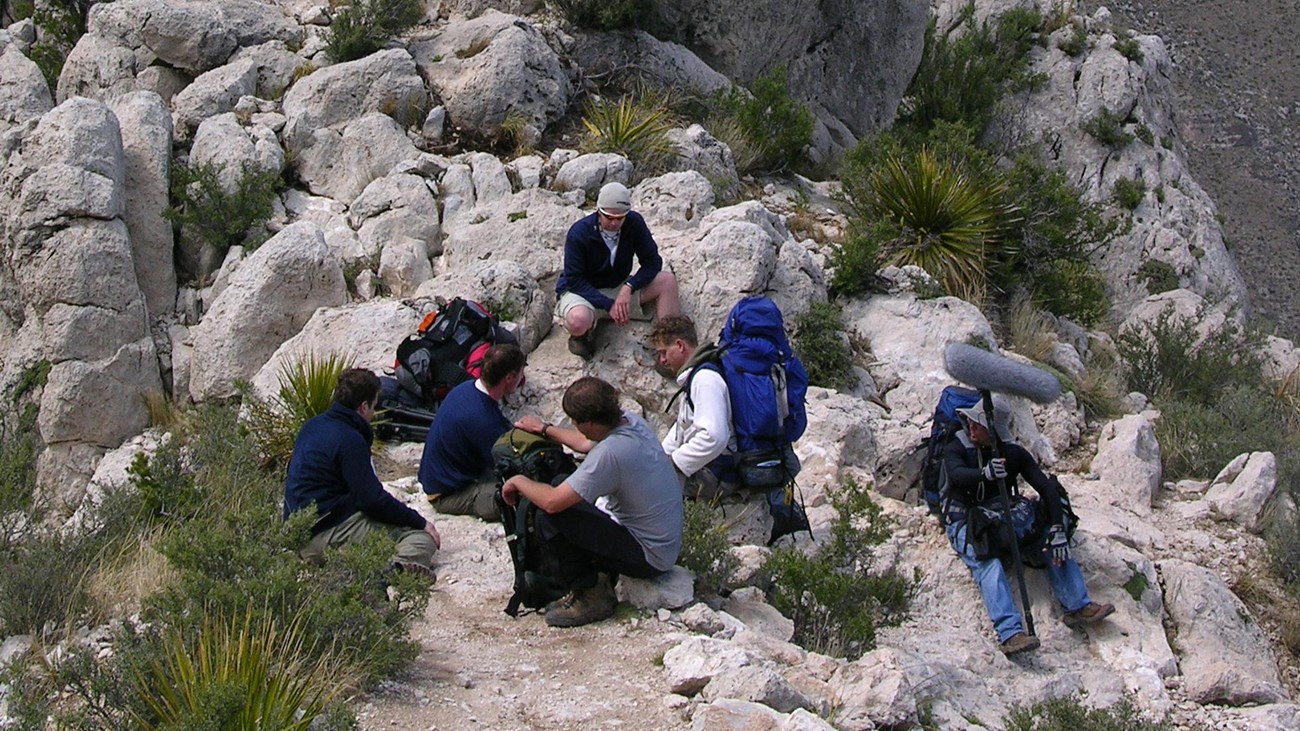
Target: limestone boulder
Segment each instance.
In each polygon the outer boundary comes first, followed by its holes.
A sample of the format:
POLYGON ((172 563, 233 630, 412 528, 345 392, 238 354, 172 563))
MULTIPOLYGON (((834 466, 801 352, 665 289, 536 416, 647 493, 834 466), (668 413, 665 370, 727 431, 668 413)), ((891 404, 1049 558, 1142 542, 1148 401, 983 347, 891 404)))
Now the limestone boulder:
POLYGON ((724 671, 735 670, 753 664, 749 653, 732 643, 712 638, 692 637, 669 649, 663 656, 664 668, 671 692, 690 696, 699 692, 717 675, 724 671))
POLYGON ((1252 703, 1274 703, 1285 699, 1278 673, 1278 667, 1267 637, 1248 609, 1213 571, 1187 562, 1175 559, 1158 562, 1158 568, 1165 591, 1165 603, 1172 625, 1175 645, 1179 651, 1185 690, 1191 699, 1200 703, 1218 703, 1237 706, 1252 703))
MULTIPOLYGON (((670 173, 643 180, 633 189, 633 208, 644 216, 657 238, 667 238, 671 231, 688 231, 698 228, 705 217, 715 210, 716 193, 708 179, 695 170, 670 173)), ((771 235, 778 236, 774 228, 771 235)))
POLYGON ((287 227, 258 248, 243 264, 201 322, 193 328, 194 351, 190 380, 190 397, 197 401, 234 395, 233 380, 252 378, 279 346, 301 330, 318 308, 342 305, 346 300, 346 289, 341 268, 330 254, 320 229, 312 223, 296 223, 287 227))
MULTIPOLYGON (((753 587, 743 587, 732 592, 723 602, 722 607, 724 612, 742 622, 749 630, 767 635, 784 642, 790 641, 794 633, 793 621, 784 616, 767 602, 761 590, 753 587)), ((793 708, 773 707, 786 713, 793 708)), ((758 698, 744 698, 740 696, 726 696, 758 701, 758 698)))
POLYGON ((690 731, 777 731, 784 728, 784 720, 782 714, 763 704, 751 701, 722 698, 699 709, 692 718, 690 731))
MULTIPOLYGON (((146 49, 134 49, 114 40, 89 31, 82 36, 68 54, 58 80, 56 90, 56 99, 64 101, 80 96, 98 99, 108 99, 118 94, 129 92, 136 89, 136 77, 149 66, 151 55, 146 49)), ((94 7, 90 15, 94 18, 94 7)))
POLYGON ((626 157, 613 153, 589 153, 577 157, 565 163, 556 174, 553 186, 558 190, 581 190, 588 197, 594 199, 603 185, 610 182, 628 184, 632 178, 633 165, 626 157))
POLYGON ((603 75, 634 66, 668 88, 680 89, 706 98, 731 87, 732 83, 727 76, 715 70, 686 46, 667 40, 661 40, 642 30, 610 32, 578 33, 573 38, 572 54, 579 66, 589 75, 603 75))
POLYGON ((916 691, 912 686, 905 668, 911 658, 893 649, 881 648, 864 655, 856 661, 840 668, 830 680, 830 685, 841 703, 836 717, 837 727, 851 731, 867 731, 881 727, 891 728, 917 723, 916 691))
POLYGON ((424 242, 405 236, 399 236, 395 239, 387 242, 381 253, 378 274, 386 289, 395 296, 402 297, 414 293, 418 287, 432 276, 432 268, 424 242))
POLYGON ((172 136, 172 119, 161 97, 152 92, 133 92, 110 101, 110 108, 119 121, 125 165, 124 177, 125 199, 124 218, 130 238, 135 274, 151 318, 166 317, 174 309, 177 287, 173 253, 173 228, 160 214, 170 204, 169 195, 172 136))
POLYGON ((734 199, 739 193, 740 183, 732 153, 729 147, 714 137, 701 125, 693 124, 686 128, 671 130, 665 135, 676 148, 676 157, 672 164, 677 170, 695 170, 704 176, 715 188, 717 196, 724 201, 734 199))
POLYGON ((584 211, 554 193, 538 189, 527 189, 514 194, 508 198, 475 207, 472 216, 444 220, 445 237, 440 271, 453 271, 479 262, 508 261, 518 263, 538 282, 557 277, 562 269, 564 240, 570 226, 585 215, 584 211))
POLYGON ((354 61, 332 65, 317 70, 299 80, 288 89, 283 98, 283 112, 287 119, 283 134, 286 148, 295 153, 313 144, 315 133, 324 128, 339 127, 370 114, 379 113, 392 117, 399 129, 420 124, 429 106, 429 97, 411 56, 405 49, 388 49, 354 61))
POLYGON ((279 173, 284 167, 285 157, 274 132, 265 126, 255 124, 245 127, 234 112, 228 112, 205 118, 199 125, 194 135, 189 161, 191 165, 212 165, 218 168, 223 189, 233 193, 246 170, 279 173))
POLYGON ((39 68, 15 45, 11 44, 0 49, 0 121, 0 134, 9 129, 10 125, 38 118, 54 106, 47 83, 39 68))
POLYGON ((356 228, 359 237, 367 248, 382 250, 386 243, 402 236, 420 241, 427 256, 441 253, 441 234, 437 199, 435 194, 436 186, 426 179, 409 173, 397 173, 373 180, 349 206, 348 217, 352 226, 356 228))
POLYGON ((1103 426, 1098 438, 1097 451, 1092 462, 1092 470, 1109 489, 1116 508, 1131 510, 1143 516, 1150 513, 1152 501, 1161 484, 1161 453, 1152 424, 1142 415, 1128 415, 1103 426))
POLYGON ((553 289, 543 288, 520 262, 507 259, 472 264, 437 276, 421 285, 414 294, 417 299, 442 297, 449 300, 457 296, 475 300, 488 305, 501 320, 514 322, 518 326, 516 332, 521 347, 526 353, 536 349, 551 330, 555 297, 553 289))
POLYGON ((202 121, 210 117, 232 111, 241 98, 255 94, 258 77, 258 67, 252 60, 244 59, 208 71, 200 75, 172 100, 175 129, 178 137, 187 141, 202 121))
POLYGON ((468 133, 486 138, 499 137, 506 122, 523 124, 522 137, 528 144, 535 144, 547 126, 563 116, 576 92, 569 73, 540 30, 524 19, 492 10, 470 19, 453 18, 440 33, 429 39, 412 43, 411 51, 425 79, 442 101, 451 122, 468 133))
POLYGON ((366 368, 379 372, 392 367, 397 346, 418 327, 422 314, 416 308, 397 300, 382 299, 360 304, 318 308, 300 332, 284 342, 250 380, 258 393, 265 396, 276 393, 279 388, 279 376, 283 369, 295 362, 312 356, 321 357, 336 355, 347 359, 351 366, 366 368))
POLYGON ((153 341, 146 336, 134 342, 125 344, 108 357, 96 360, 64 360, 53 365, 43 392, 38 422, 42 437, 47 444, 75 442, 103 448, 117 447, 127 437, 137 434, 149 425, 149 415, 143 403, 144 394, 161 393, 161 384, 153 341))
POLYGON ((746 666, 733 670, 725 671, 714 676, 701 692, 700 697, 705 700, 711 702, 727 699, 757 703, 782 713, 789 713, 800 708, 807 710, 813 709, 815 704, 783 677, 774 668, 746 666))
MULTIPOLYGON (((794 445, 803 467, 798 480, 805 491, 805 498, 810 500, 822 494, 827 485, 839 485, 850 477, 863 484, 876 484, 877 447, 872 424, 881 414, 879 407, 848 395, 812 386, 806 400, 808 426, 803 437, 794 445)), ((903 495, 888 495, 901 499, 903 495)))
POLYGON ((1204 497, 1215 519, 1237 522, 1252 533, 1260 533, 1264 530, 1268 507, 1276 492, 1277 460, 1272 452, 1255 452, 1238 456, 1216 476, 1204 497))
POLYGON ((298 149, 293 164, 294 171, 312 193, 344 201, 355 199, 373 181, 387 174, 397 163, 416 157, 419 152, 392 118, 376 111, 346 123, 340 130, 328 128, 316 129, 306 143, 298 149))
POLYGON ((257 69, 257 77, 255 95, 261 99, 280 99, 292 83, 295 76, 303 71, 308 62, 305 58, 291 51, 283 41, 275 40, 255 46, 240 48, 231 57, 232 64, 247 60, 253 63, 257 69))
POLYGON ((680 566, 674 566, 667 572, 653 579, 638 579, 626 576, 621 577, 616 587, 616 594, 620 602, 626 602, 643 610, 678 609, 694 602, 693 577, 690 571, 680 566))

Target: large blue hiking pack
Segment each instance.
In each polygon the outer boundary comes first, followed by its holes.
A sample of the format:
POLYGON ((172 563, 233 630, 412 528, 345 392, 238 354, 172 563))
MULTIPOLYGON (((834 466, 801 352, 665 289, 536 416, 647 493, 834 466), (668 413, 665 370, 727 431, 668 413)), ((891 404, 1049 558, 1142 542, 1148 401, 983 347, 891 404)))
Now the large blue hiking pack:
MULTIPOLYGON (((794 497, 793 484, 801 466, 792 444, 802 436, 807 426, 805 402, 808 385, 807 371, 791 349, 780 310, 770 298, 750 295, 740 300, 732 309, 722 329, 715 358, 699 366, 720 372, 727 384, 737 451, 735 455, 724 455, 708 467, 722 480, 736 484, 746 491, 767 491, 770 512, 774 520, 771 543, 781 536, 808 528, 807 516, 794 497)), ((690 387, 697 367, 677 394, 684 393, 691 408, 690 387)))
POLYGON ((975 406, 980 400, 980 393, 975 390, 954 385, 943 388, 933 415, 930 433, 927 439, 926 455, 922 470, 922 495, 931 514, 939 515, 941 511, 942 474, 944 451, 949 441, 961 427, 957 410, 975 406))

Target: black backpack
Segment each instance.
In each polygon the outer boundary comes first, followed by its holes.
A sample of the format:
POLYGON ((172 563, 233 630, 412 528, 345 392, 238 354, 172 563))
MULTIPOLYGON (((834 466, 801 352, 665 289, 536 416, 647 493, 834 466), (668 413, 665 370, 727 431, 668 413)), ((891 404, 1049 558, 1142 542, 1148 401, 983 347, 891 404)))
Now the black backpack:
MULTIPOLYGON (((536 535, 537 506, 521 495, 515 506, 507 505, 499 489, 494 499, 499 509, 515 574, 514 591, 504 611, 511 616, 518 616, 520 605, 532 609, 539 609, 566 594, 568 589, 553 579, 557 572, 553 557, 536 535)), ((516 475, 523 475, 531 479, 557 486, 576 469, 576 461, 558 442, 515 428, 509 431, 497 440, 492 449, 495 473, 500 483, 516 475)))
POLYGON ((458 297, 441 305, 422 322, 417 332, 398 345, 394 373, 402 389, 417 396, 426 408, 434 409, 454 386, 479 375, 484 354, 491 345, 504 342, 514 342, 514 338, 498 327, 496 319, 484 306, 476 302, 458 297))

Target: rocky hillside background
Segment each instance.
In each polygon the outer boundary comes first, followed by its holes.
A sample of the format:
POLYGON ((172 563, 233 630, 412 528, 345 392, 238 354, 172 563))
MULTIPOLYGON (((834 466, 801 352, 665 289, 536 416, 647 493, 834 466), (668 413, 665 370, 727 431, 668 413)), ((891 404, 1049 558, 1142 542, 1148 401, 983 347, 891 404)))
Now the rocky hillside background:
MULTIPOLYGON (((741 293, 769 294, 793 322, 829 298, 835 250, 848 225, 836 181, 741 176, 732 149, 700 123, 674 129, 668 170, 643 171, 621 154, 580 152, 577 116, 608 75, 634 69, 661 83, 707 95, 786 64, 793 94, 815 113, 810 160, 823 171, 861 139, 892 123, 920 58, 929 14, 951 29, 964 2, 813 3, 808 6, 656 2, 662 40, 643 32, 582 32, 532 3, 470 1, 429 6, 413 29, 356 61, 334 62, 324 49, 338 9, 312 2, 119 0, 94 6, 52 89, 35 60, 39 38, 31 21, 14 21, 0 35, 3 245, 0 387, 32 410, 37 482, 65 519, 133 480, 126 467, 168 441, 150 422, 170 404, 215 404, 235 397, 240 379, 261 395, 275 394, 283 367, 312 354, 338 353, 379 371, 440 295, 488 300, 507 314, 529 354, 529 381, 511 410, 560 420, 558 393, 580 373, 604 377, 661 430, 672 386, 652 371, 639 326, 605 333, 594 361, 574 359, 551 318, 565 232, 605 181, 627 182, 681 285, 685 310, 711 334, 741 293), (177 179, 201 186, 203 169, 226 191, 265 177, 288 182, 272 201, 264 230, 226 251, 207 236, 222 220, 164 220, 177 179)), ((1008 709, 1087 691, 1086 703, 1105 708, 1127 701, 1182 728, 1291 729, 1300 723, 1296 675, 1284 610, 1295 604, 1268 576, 1263 532, 1275 516, 1291 517, 1286 454, 1253 448, 1176 483, 1163 472, 1174 443, 1159 441, 1158 393, 1128 395, 1119 414, 1099 418, 1077 387, 1049 406, 1016 405, 1016 437, 1061 474, 1082 519, 1076 550, 1095 599, 1117 604, 1115 619, 1085 633, 1066 629, 1041 575, 1030 586, 1044 650, 1023 661, 999 653, 971 580, 915 497, 916 450, 939 391, 949 383, 940 353, 952 341, 1012 346, 1007 323, 956 297, 933 297, 938 284, 919 268, 882 269, 878 292, 837 298, 857 385, 811 390, 800 480, 817 541, 797 540, 809 553, 827 542, 845 484, 866 485, 895 527, 875 553, 877 565, 918 579, 910 617, 878 632, 876 648, 849 662, 791 644, 795 629, 754 586, 700 604, 686 568, 653 587, 626 581, 620 592, 633 609, 604 625, 566 633, 499 614, 510 588, 499 528, 446 517, 439 583, 412 631, 421 648, 412 669, 359 701, 361 727, 565 728, 607 724, 627 728, 1000 728, 1008 709)), ((1076 385, 1102 369, 1096 356, 1178 314, 1207 342, 1246 318, 1249 288, 1227 248, 1214 202, 1189 169, 1170 53, 1159 36, 1125 33, 1106 9, 1062 16, 1028 56, 1042 82, 1018 93, 998 133, 1047 143, 1045 155, 1083 194, 1131 223, 1093 258, 1113 301, 1102 330, 1050 319, 1035 350, 1012 356, 1045 362, 1076 385), (1141 139, 1108 146, 1084 129, 1105 109, 1141 139), (1113 203, 1120 180, 1142 185, 1127 212, 1113 203), (1154 261, 1165 287, 1151 285, 1154 261)), ((734 505, 724 513, 737 563, 734 585, 758 584, 766 516, 734 505)), ((426 511, 414 479, 419 445, 386 448, 380 460, 389 490, 426 511)), ((1293 344, 1275 337, 1258 345, 1270 378, 1285 379, 1300 363, 1293 344)), ((111 655, 110 630, 75 626, 63 635, 111 655)), ((5 641, 6 659, 50 639, 38 631, 5 641)), ((977 20, 1035 4, 997 0, 976 5, 977 20)))

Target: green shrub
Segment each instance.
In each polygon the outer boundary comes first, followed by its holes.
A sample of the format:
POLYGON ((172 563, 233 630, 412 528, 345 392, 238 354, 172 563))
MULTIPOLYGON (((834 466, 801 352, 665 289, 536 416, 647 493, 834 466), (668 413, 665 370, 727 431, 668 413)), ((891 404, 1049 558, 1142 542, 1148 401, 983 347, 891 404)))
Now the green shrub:
POLYGON ((625 30, 638 28, 641 20, 651 15, 652 5, 650 0, 545 0, 545 5, 576 27, 600 30, 625 30))
POLYGON ((583 151, 617 153, 626 157, 643 172, 652 172, 662 169, 675 152, 675 148, 665 135, 674 125, 674 120, 666 109, 654 105, 653 100, 626 96, 612 103, 595 100, 589 102, 582 121, 587 133, 581 145, 583 151))
POLYGON ((832 526, 830 540, 810 556, 792 545, 775 550, 764 564, 763 571, 771 580, 769 598, 773 606, 794 621, 793 641, 809 650, 854 659, 875 647, 876 627, 903 621, 920 577, 907 578, 893 569, 881 571, 875 565, 875 548, 889 537, 893 523, 872 500, 867 489, 849 480, 830 501, 838 514, 832 526))
POLYGON ((1144 53, 1138 40, 1127 34, 1125 34, 1114 42, 1112 47, 1121 55, 1131 62, 1141 64, 1144 59, 1144 53))
POLYGON ((1086 327, 1092 327, 1101 322, 1110 311, 1111 301, 1101 274, 1090 262, 1064 259, 1051 260, 1051 268, 1031 280, 1033 288, 1043 307, 1053 314, 1064 317, 1086 327))
POLYGON ((796 167, 805 157, 805 150, 811 141, 815 119, 807 105, 793 99, 789 93, 787 69, 783 66, 778 66, 754 80, 748 92, 735 87, 719 94, 711 101, 712 115, 709 123, 710 127, 717 126, 721 120, 732 120, 753 149, 758 151, 756 164, 753 168, 737 169, 743 173, 755 171, 778 172, 796 167))
POLYGON ((266 233, 262 225, 273 213, 273 204, 284 184, 278 172, 263 170, 245 165, 233 190, 229 190, 221 183, 225 164, 201 163, 193 165, 177 164, 172 169, 171 192, 172 204, 161 213, 163 217, 179 227, 182 236, 192 237, 224 254, 231 246, 242 244, 254 246, 266 239, 266 233))
POLYGON ((1118 178, 1113 185, 1113 193, 1116 203, 1121 207, 1131 211, 1136 209, 1145 196, 1146 190, 1144 181, 1140 179, 1118 178))
POLYGON ((1148 294, 1158 294, 1180 288, 1179 276, 1175 268, 1169 263, 1154 259, 1146 259, 1137 270, 1138 279, 1145 282, 1148 294))
POLYGON ((725 525, 716 519, 720 514, 716 507, 705 501, 687 500, 684 506, 684 521, 681 552, 678 563, 694 573, 696 587, 702 594, 719 593, 728 588, 731 577, 739 566, 739 560, 731 553, 725 525))
POLYGON ((411 28, 424 17, 423 3, 418 0, 353 0, 345 8, 337 13, 330 24, 326 39, 326 49, 329 56, 338 63, 360 59, 382 49, 390 40, 411 28))
POLYGON ((1154 135, 1151 129, 1145 124, 1140 123, 1135 126, 1134 131, 1135 136, 1144 143, 1148 145, 1154 145, 1154 135))
POLYGON ((933 19, 927 30, 922 58, 899 110, 899 123, 923 132, 942 122, 959 123, 981 133, 996 115, 999 103, 1004 95, 1032 87, 1039 79, 1029 71, 1029 52, 1035 43, 1037 29, 1043 20, 1036 11, 1021 9, 1010 10, 995 20, 977 24, 974 20, 974 4, 965 6, 957 31, 940 34, 933 19))
POLYGON ((1110 708, 1100 709, 1088 708, 1078 696, 1048 700, 1026 707, 1014 706, 1004 720, 1007 731, 1124 731, 1174 731, 1170 723, 1153 721, 1144 717, 1131 698, 1127 696, 1110 708))
POLYGON ((1100 143, 1117 150, 1129 144, 1135 139, 1134 135, 1124 130, 1124 118, 1113 112, 1109 108, 1103 107, 1097 114, 1082 125, 1082 129, 1100 143))
POLYGON ((1216 391, 1200 399, 1175 398, 1158 401, 1162 416, 1155 424, 1156 437, 1160 444, 1165 479, 1212 478, 1231 460, 1244 452, 1273 451, 1278 460, 1278 484, 1290 485, 1297 474, 1295 451, 1300 444, 1294 428, 1287 425, 1290 415, 1284 405, 1262 388, 1236 384, 1224 378, 1216 391))
POLYGON ((1300 594, 1300 518, 1291 511, 1284 511, 1272 520, 1265 531, 1266 553, 1271 570, 1293 594, 1300 594))
POLYGON ((86 21, 90 8, 98 0, 43 0, 37 3, 27 0, 12 3, 12 11, 15 19, 30 18, 39 29, 38 37, 28 52, 29 57, 40 69, 50 88, 54 90, 68 54, 86 31, 86 21))
POLYGON ((1260 359, 1255 350, 1255 338, 1229 322, 1201 339, 1192 318, 1180 318, 1167 309, 1153 321, 1121 333, 1116 342, 1118 354, 1125 365, 1128 388, 1148 395, 1159 403, 1169 400, 1178 400, 1207 405, 1227 386, 1235 384, 1257 386, 1262 383, 1260 359))
POLYGON ((829 302, 813 302, 807 312, 796 319, 792 346, 808 372, 810 384, 843 391, 855 388, 858 379, 852 369, 854 358, 850 347, 843 333, 842 313, 839 307, 829 302))

